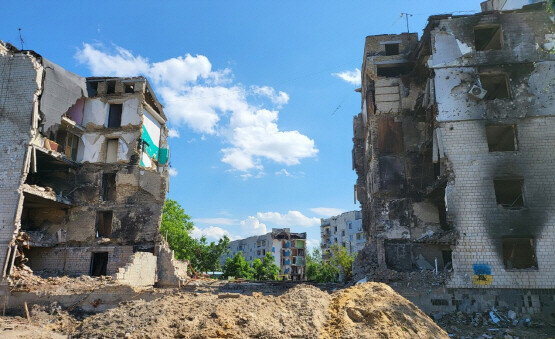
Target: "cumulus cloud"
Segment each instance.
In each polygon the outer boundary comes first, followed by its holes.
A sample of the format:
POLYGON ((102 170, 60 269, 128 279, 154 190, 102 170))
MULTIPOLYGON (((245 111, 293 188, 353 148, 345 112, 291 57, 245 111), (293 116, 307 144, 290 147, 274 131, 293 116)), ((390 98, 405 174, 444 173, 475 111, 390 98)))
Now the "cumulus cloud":
POLYGON ((324 207, 315 207, 317 208, 312 208, 309 210, 323 217, 329 217, 338 215, 344 212, 344 210, 336 208, 324 207))
POLYGON ((332 75, 337 77, 353 85, 357 85, 357 86, 361 84, 361 72, 357 67, 354 71, 350 71, 348 70, 341 72, 336 73, 332 73, 332 75))
POLYGON ((240 222, 240 225, 243 235, 247 237, 249 236, 266 234, 267 233, 267 229, 265 224, 260 222, 257 218, 253 216, 250 216, 240 222))
POLYGON ((278 212, 257 212, 257 218, 266 222, 272 223, 281 226, 303 226, 308 227, 320 225, 320 219, 315 217, 308 217, 304 215, 298 211, 288 211, 285 215, 278 212))
POLYGON ((165 110, 173 126, 185 125, 199 133, 220 136, 227 145, 222 150, 222 161, 238 171, 245 172, 263 169, 262 160, 288 165, 298 165, 302 159, 316 156, 318 151, 313 140, 297 131, 281 131, 278 125, 278 111, 267 109, 249 102, 248 96, 260 96, 268 98, 278 109, 289 101, 289 94, 267 86, 255 86, 245 87, 239 84, 233 84, 231 69, 214 70, 207 56, 187 54, 158 62, 152 62, 121 47, 115 45, 112 51, 106 50, 103 45, 86 44, 75 54, 78 61, 88 66, 93 75, 134 76, 142 74, 148 77, 154 86, 158 95, 165 105, 165 110))
POLYGON ((199 228, 195 226, 191 232, 191 236, 198 239, 204 236, 211 241, 216 241, 220 239, 225 235, 226 235, 232 240, 239 238, 232 235, 227 231, 219 227, 213 226, 209 226, 205 228, 199 228))
POLYGON ((178 173, 177 169, 173 168, 174 167, 169 167, 168 170, 170 176, 177 176, 178 174, 178 173))
POLYGON ((168 137, 173 138, 179 138, 180 135, 178 130, 173 128, 170 128, 168 131, 168 137))
POLYGON ((318 239, 307 239, 306 241, 307 247, 309 250, 309 251, 315 248, 320 248, 320 240, 318 239))
POLYGON ((285 169, 281 169, 281 170, 275 172, 276 175, 283 175, 288 177, 292 175, 285 169))

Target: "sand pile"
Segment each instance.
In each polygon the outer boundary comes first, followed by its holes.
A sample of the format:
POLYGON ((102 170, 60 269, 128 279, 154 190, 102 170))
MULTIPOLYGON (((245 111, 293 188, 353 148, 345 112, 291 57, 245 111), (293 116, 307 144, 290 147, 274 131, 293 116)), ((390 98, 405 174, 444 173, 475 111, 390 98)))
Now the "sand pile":
POLYGON ((398 294, 390 287, 381 283, 369 282, 350 287, 340 291, 334 295, 331 301, 329 311, 329 318, 322 330, 321 338, 325 339, 332 338, 351 338, 355 339, 366 338, 448 338, 448 334, 435 324, 429 317, 413 304, 398 294))

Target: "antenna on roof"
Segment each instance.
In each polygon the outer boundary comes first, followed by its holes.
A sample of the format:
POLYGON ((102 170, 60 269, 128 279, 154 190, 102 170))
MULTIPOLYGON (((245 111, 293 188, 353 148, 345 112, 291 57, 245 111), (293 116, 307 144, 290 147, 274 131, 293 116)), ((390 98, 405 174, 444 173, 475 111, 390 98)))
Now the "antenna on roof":
POLYGON ((405 16, 406 17, 407 33, 410 33, 409 28, 409 16, 413 16, 413 15, 409 13, 403 13, 405 12, 401 13, 400 14, 401 17, 405 16))
POLYGON ((17 29, 19 30, 19 35, 21 46, 21 50, 23 50, 24 41, 22 37, 21 32, 22 29, 21 28, 17 29))

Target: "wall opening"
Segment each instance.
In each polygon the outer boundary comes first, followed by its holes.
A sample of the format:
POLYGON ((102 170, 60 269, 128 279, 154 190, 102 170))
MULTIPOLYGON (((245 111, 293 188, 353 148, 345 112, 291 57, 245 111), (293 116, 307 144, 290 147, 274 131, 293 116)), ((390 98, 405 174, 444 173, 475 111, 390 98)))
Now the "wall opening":
POLYGON ((402 75, 407 74, 412 70, 412 68, 410 64, 385 64, 383 65, 377 65, 377 75, 379 76, 390 77, 398 77, 402 75))
POLYGON ((537 264, 535 252, 534 238, 502 238, 503 258, 504 264, 506 269, 537 269, 537 264))
POLYGON ((486 125, 486 135, 488 144, 489 152, 516 151, 517 149, 517 144, 516 129, 515 125, 486 125))
POLYGON ((509 79, 507 73, 481 73, 479 76, 481 85, 487 92, 484 98, 486 100, 503 99, 510 98, 510 94, 509 79))
POLYGON ((134 90, 134 84, 125 84, 125 93, 132 93, 136 92, 134 90))
POLYGON ((79 141, 79 137, 65 130, 60 129, 56 136, 56 141, 59 145, 58 151, 62 152, 65 156, 75 161, 76 161, 77 157, 79 141))
POLYGON ((524 206, 523 193, 522 189, 523 187, 523 179, 494 179, 494 186, 497 204, 501 205, 505 208, 509 208, 516 209, 520 208, 524 206))
POLYGON ((485 26, 478 26, 474 27, 475 45, 477 51, 498 50, 502 48, 503 44, 502 32, 501 25, 489 25, 485 26))
POLYGON ((107 81, 106 86, 106 94, 113 94, 115 93, 116 81, 107 81))
POLYGON ((123 104, 110 104, 109 107, 109 112, 108 127, 111 128, 117 128, 121 127, 121 120, 123 104))
POLYGON ((106 143, 106 163, 112 163, 117 162, 117 156, 119 140, 117 139, 108 139, 106 143))
POLYGON ((397 43, 392 43, 390 44, 385 44, 385 48, 386 56, 399 55, 399 44, 397 43))
POLYGON ((93 276, 105 276, 107 275, 108 253, 109 252, 94 252, 96 253, 92 253, 91 260, 91 264, 90 275, 93 276))
POLYGON ((101 199, 104 201, 114 201, 116 198, 116 173, 103 173, 102 180, 102 184, 101 199))
POLYGON ((96 223, 96 231, 95 233, 97 238, 100 237, 104 237, 109 238, 111 234, 112 228, 113 215, 113 211, 99 211, 97 212, 96 223))

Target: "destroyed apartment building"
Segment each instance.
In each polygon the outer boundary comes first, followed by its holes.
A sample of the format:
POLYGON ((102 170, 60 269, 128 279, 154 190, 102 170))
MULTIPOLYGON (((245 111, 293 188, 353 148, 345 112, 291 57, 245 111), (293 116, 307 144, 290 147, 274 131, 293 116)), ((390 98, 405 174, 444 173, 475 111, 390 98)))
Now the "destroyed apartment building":
MULTIPOLYGON (((354 117, 353 166, 359 178, 355 186, 356 197, 362 206, 363 226, 368 238, 365 250, 355 261, 355 272, 365 273, 385 268, 403 272, 426 270, 453 271, 445 286, 458 289, 553 289, 555 285, 555 267, 553 256, 555 240, 555 183, 553 168, 555 157, 555 49, 554 18, 545 2, 531 4, 527 1, 510 1, 512 7, 503 7, 497 0, 482 3, 483 12, 471 15, 432 15, 419 41, 417 33, 368 36, 365 43, 362 70, 362 112, 354 117)), ((531 295, 529 306, 538 306, 538 295, 531 295)), ((452 305, 450 299, 440 305, 452 305)))
POLYGON ((116 78, 112 77, 97 77, 85 78, 67 71, 32 51, 18 50, 10 44, 0 43, 0 102, 2 165, 0 169, 0 264, 3 268, 2 277, 8 277, 14 266, 24 264, 44 275, 113 275, 122 280, 133 279, 141 284, 154 284, 157 263, 156 251, 163 250, 169 252, 168 246, 160 246, 159 230, 162 209, 169 183, 166 117, 147 80, 143 77, 116 78))
POLYGON ((223 266, 227 258, 233 258, 237 253, 241 253, 245 260, 252 264, 253 260, 258 259, 262 260, 267 253, 271 253, 274 259, 274 263, 280 268, 280 277, 289 280, 296 280, 301 281, 306 279, 306 232, 298 233, 291 232, 289 228, 273 228, 272 231, 260 236, 253 236, 243 239, 231 241, 228 246, 227 252, 220 257, 220 264, 223 266))

